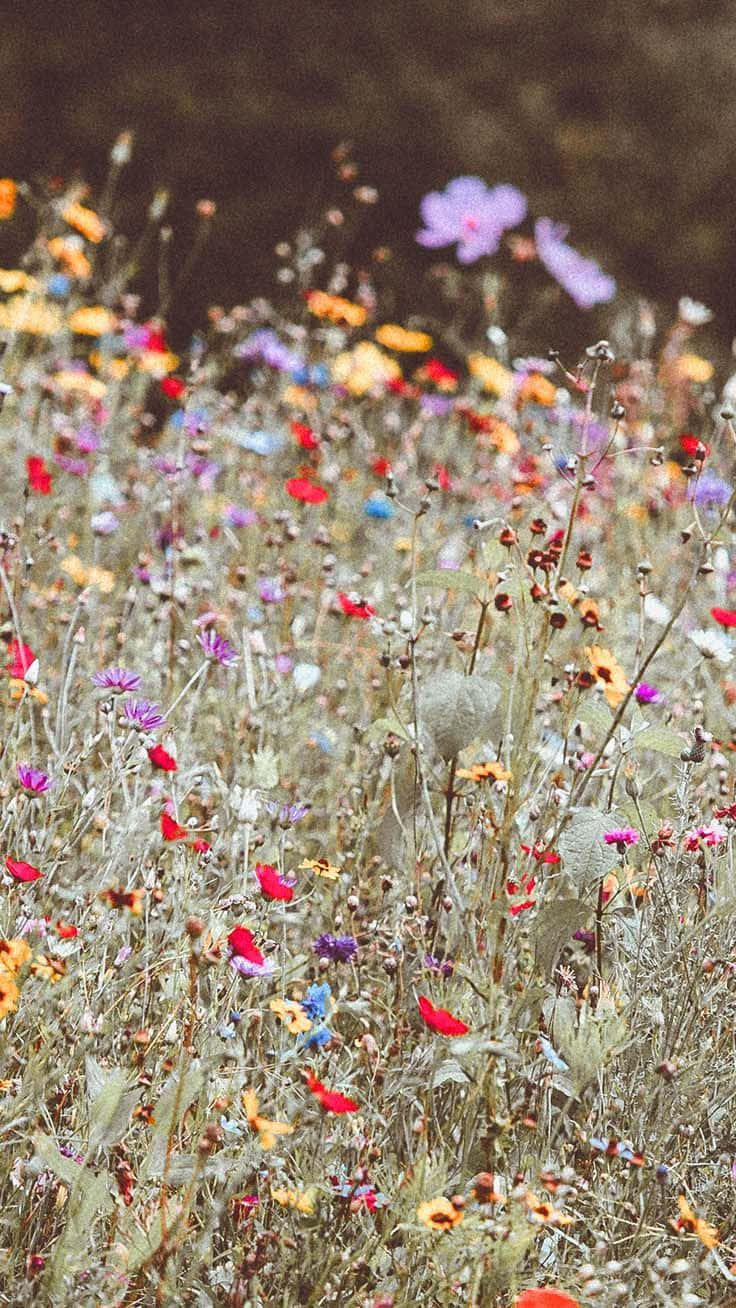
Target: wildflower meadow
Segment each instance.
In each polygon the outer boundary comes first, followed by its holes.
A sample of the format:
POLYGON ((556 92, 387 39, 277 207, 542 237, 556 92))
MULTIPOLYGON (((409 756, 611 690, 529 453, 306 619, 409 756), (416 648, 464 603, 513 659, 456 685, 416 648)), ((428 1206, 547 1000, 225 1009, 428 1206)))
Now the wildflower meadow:
POLYGON ((332 201, 274 248, 274 295, 213 309, 184 343, 170 339, 166 317, 217 216, 213 201, 200 201, 193 250, 175 259, 164 191, 156 194, 133 236, 115 226, 132 141, 120 136, 99 196, 77 183, 0 180, 0 241, 27 230, 28 250, 0 270, 0 426, 4 473, 0 496, 0 1304, 321 1308, 605 1308, 736 1304, 736 839, 735 377, 710 310, 684 294, 676 308, 651 305, 617 284, 565 227, 504 178, 459 177, 417 200, 415 242, 426 251, 428 292, 408 314, 394 308, 391 250, 361 246, 360 213, 382 202, 344 147, 333 153, 332 201), (575 308, 584 345, 577 353, 555 337, 556 312, 575 308))

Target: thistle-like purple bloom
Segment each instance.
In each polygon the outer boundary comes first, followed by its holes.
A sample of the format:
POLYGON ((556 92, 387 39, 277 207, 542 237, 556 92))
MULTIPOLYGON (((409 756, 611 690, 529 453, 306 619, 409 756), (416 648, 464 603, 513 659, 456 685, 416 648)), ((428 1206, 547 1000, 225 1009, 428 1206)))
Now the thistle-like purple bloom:
POLYGON ((225 638, 220 636, 213 628, 209 628, 199 634, 198 639, 207 657, 217 661, 222 666, 228 668, 237 663, 239 656, 236 650, 225 638))
POLYGON ((615 845, 619 848, 633 845, 638 843, 638 832, 632 828, 623 828, 604 833, 603 840, 608 845, 615 845))
POLYGON ((727 481, 710 471, 706 471, 696 480, 692 497, 696 505, 708 509, 724 507, 728 502, 734 489, 727 481))
POLYGON ((226 525, 235 528, 240 528, 252 525, 258 522, 258 514, 255 509, 247 508, 243 508, 235 504, 230 504, 225 508, 222 521, 226 525))
POLYGON ((599 303, 609 302, 616 293, 616 281, 604 273, 596 262, 583 256, 566 243, 565 238, 569 229, 565 225, 555 224, 550 218, 541 218, 535 222, 534 236, 539 259, 548 272, 571 297, 579 308, 588 309, 599 303))
POLYGON ((495 253, 505 230, 521 222, 526 215, 527 201, 523 194, 512 185, 504 184, 489 188, 481 178, 473 176, 461 176, 449 182, 443 192, 431 192, 424 196, 420 205, 420 213, 425 226, 416 235, 417 242, 428 248, 437 248, 457 242, 457 259, 462 264, 472 263, 482 256, 495 253))
POLYGON ((26 791, 32 794, 39 795, 48 792, 54 785, 53 780, 43 771, 33 768, 26 764, 17 764, 16 771, 19 782, 26 791))
POLYGON ((645 682, 641 682, 636 686, 634 694, 635 699, 640 703, 659 703, 663 698, 661 692, 654 686, 645 682))
POLYGON ((115 693, 132 693, 138 691, 141 685, 141 678, 139 674, 124 668, 115 666, 99 671, 92 676, 93 683, 96 687, 109 690, 115 693))
POLYGON ((436 956, 429 954, 424 954, 423 963, 426 968, 431 971, 446 978, 453 975, 454 971, 454 962, 450 959, 440 960, 436 956))
POLYGON ((129 699, 125 701, 122 711, 124 717, 129 724, 137 729, 147 732, 155 731, 165 726, 166 721, 158 705, 146 700, 129 699))
POLYGON ((256 586, 259 596, 264 603, 279 603, 283 601, 285 597, 285 592, 278 578, 259 578, 256 586))
POLYGON ((354 937, 349 935, 335 937, 329 933, 322 933, 313 943, 313 951, 321 958, 326 958, 335 962, 351 962, 357 954, 358 946, 354 937))

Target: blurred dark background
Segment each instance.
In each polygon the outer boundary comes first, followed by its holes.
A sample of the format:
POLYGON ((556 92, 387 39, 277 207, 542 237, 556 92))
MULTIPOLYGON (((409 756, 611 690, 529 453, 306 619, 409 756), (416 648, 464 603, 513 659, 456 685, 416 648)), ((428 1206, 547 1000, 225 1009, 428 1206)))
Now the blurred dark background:
POLYGON ((511 181, 529 194, 531 211, 571 223, 570 242, 595 257, 620 283, 671 305, 686 292, 716 309, 718 330, 730 340, 735 318, 736 7, 725 0, 622 0, 586 5, 577 0, 407 0, 353 4, 348 0, 255 0, 165 3, 161 0, 59 3, 25 0, 4 28, 0 51, 3 153, 0 173, 18 178, 79 173, 99 187, 105 176, 110 145, 123 127, 135 132, 134 156, 124 178, 123 226, 134 230, 157 184, 171 187, 177 249, 185 250, 195 231, 194 203, 206 195, 219 204, 207 253, 176 308, 180 321, 194 321, 208 302, 231 304, 274 291, 275 244, 338 198, 329 153, 339 140, 352 140, 362 182, 379 187, 380 203, 365 210, 360 230, 351 229, 344 254, 357 264, 376 243, 391 245, 407 302, 433 257, 414 245, 420 196, 460 173, 478 173, 489 183, 511 181))

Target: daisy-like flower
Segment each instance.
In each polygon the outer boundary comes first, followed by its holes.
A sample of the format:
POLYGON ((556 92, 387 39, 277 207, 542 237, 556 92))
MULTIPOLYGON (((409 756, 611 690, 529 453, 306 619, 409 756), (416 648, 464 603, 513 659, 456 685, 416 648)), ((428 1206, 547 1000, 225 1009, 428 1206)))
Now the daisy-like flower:
POLYGON ((0 1021, 17 1010, 20 993, 19 989, 12 975, 6 971, 0 971, 0 1021))
POLYGON ((498 760, 475 764, 469 769, 458 769, 456 775, 461 778, 466 778, 476 782, 488 779, 505 782, 511 779, 511 774, 498 760))
POLYGON ((263 1118, 258 1111, 258 1101, 256 1093, 250 1089, 245 1089, 242 1094, 242 1101, 248 1122, 252 1129, 259 1133, 259 1144, 262 1149, 267 1150, 273 1148, 277 1141, 277 1137, 293 1133, 295 1126, 263 1118))
POLYGON ((283 1207, 290 1207, 301 1213, 309 1215, 314 1213, 317 1194, 316 1186, 310 1186, 306 1191, 298 1191, 284 1187, 271 1188, 271 1198, 283 1207))
POLYGON ((43 771, 33 768, 26 764, 18 764, 16 770, 18 779, 22 787, 30 794, 39 795, 46 793, 55 785, 54 781, 43 771))
POLYGON ((670 1224, 677 1233, 695 1234, 706 1248, 713 1249, 719 1244, 719 1232, 715 1226, 698 1217, 688 1203, 685 1195, 679 1195, 677 1202, 680 1213, 680 1217, 676 1219, 671 1219, 670 1224))
POLYGON ((9 939, 0 939, 0 974, 3 972, 15 975, 31 957, 31 950, 26 941, 20 938, 9 939))
POLYGON ((328 860, 321 858, 314 860, 304 859, 298 866, 300 870, 309 870, 328 880, 337 880, 340 874, 340 869, 329 864, 328 860))
POLYGON ((239 656, 234 647, 223 637, 211 628, 209 628, 199 634, 198 639, 207 657, 216 661, 225 668, 230 668, 238 662, 239 656))
POLYGON ((419 1204, 417 1211, 417 1216, 429 1229, 446 1231, 458 1225, 463 1219, 463 1208, 455 1207, 452 1202, 442 1195, 419 1204))
POLYGON ((725 665, 731 662, 733 655, 730 641, 720 633, 716 631, 703 629, 695 629, 689 633, 689 637, 704 658, 715 659, 718 663, 725 665))
POLYGON ((321 958, 325 958, 337 962, 351 962, 357 954, 358 948, 357 942, 354 937, 349 935, 339 936, 334 936, 329 933, 323 933, 313 942, 312 949, 321 958))
POLYGON ((599 646, 586 647, 585 651, 596 679, 604 685, 604 695, 610 707, 614 708, 618 706, 625 697, 629 690, 629 686, 621 666, 609 650, 599 646))
POLYGON ((110 907, 119 910, 126 909, 134 916, 141 917, 143 912, 143 903, 146 891, 142 889, 124 890, 118 887, 110 887, 99 893, 99 898, 110 907))
POLYGON ((92 682, 97 688, 109 690, 114 693, 132 693, 138 691, 141 685, 141 678, 139 674, 124 668, 115 666, 99 671, 92 676, 92 682))
POLYGON ((129 699, 124 702, 122 713, 128 724, 143 732, 153 732, 166 726, 166 721, 158 705, 146 700, 129 699))
POLYGON ((291 1034, 299 1035, 308 1032, 312 1029, 312 1022, 305 1012, 301 1004, 297 1001, 274 998, 269 1001, 269 1009, 277 1015, 291 1034))

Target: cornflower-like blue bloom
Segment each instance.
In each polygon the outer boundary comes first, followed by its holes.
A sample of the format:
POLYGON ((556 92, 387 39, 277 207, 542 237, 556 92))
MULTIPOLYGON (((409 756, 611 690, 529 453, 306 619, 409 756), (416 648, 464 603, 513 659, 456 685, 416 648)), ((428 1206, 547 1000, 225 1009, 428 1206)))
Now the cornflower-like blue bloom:
POLYGON ((138 691, 141 685, 141 678, 139 674, 124 668, 115 666, 99 671, 92 676, 93 684, 99 688, 109 690, 115 693, 130 693, 138 691))
POLYGON ((125 701, 122 712, 124 717, 129 724, 137 729, 147 732, 158 730, 166 725, 166 721, 158 705, 146 700, 129 699, 125 701))
POLYGON ((238 662, 239 656, 234 647, 223 637, 211 628, 207 629, 199 634, 198 639, 207 657, 217 661, 222 666, 228 668, 238 662))
POLYGON ((284 344, 272 329, 264 328, 256 331, 244 342, 236 347, 234 351, 236 357, 255 363, 264 363, 268 366, 284 372, 293 372, 303 367, 303 362, 299 355, 284 344))
POLYGON ((364 513, 368 516, 375 519, 390 519, 395 515, 395 511, 394 507, 388 499, 378 494, 374 494, 364 501, 363 508, 364 513))
POLYGON ((307 1017, 312 1021, 323 1020, 327 1017, 327 1006, 332 993, 329 983, 325 982, 321 984, 312 983, 309 987, 306 995, 300 1002, 307 1017))
POLYGON ((312 946, 314 952, 321 958, 326 958, 336 962, 351 962, 357 954, 358 948, 357 942, 354 937, 349 935, 339 936, 334 936, 329 933, 324 933, 317 937, 312 946))

